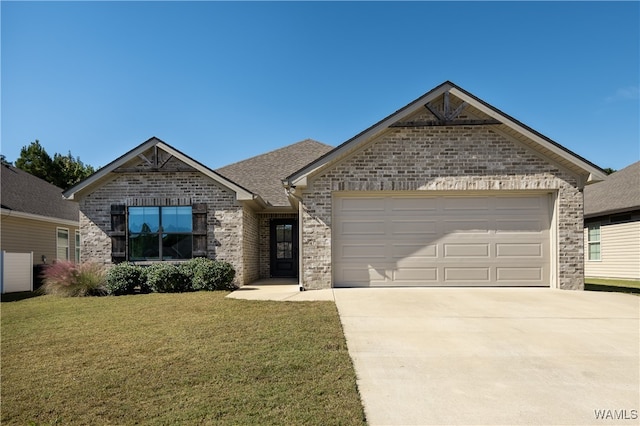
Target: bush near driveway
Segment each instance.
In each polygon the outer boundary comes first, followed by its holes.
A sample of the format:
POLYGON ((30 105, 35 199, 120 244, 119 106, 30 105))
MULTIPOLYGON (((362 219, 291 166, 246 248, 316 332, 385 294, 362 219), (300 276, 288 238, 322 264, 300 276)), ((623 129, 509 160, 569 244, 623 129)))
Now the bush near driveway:
POLYGON ((233 285, 233 280, 235 276, 235 270, 232 265, 227 262, 221 261, 216 261, 205 258, 195 258, 180 265, 183 272, 189 279, 194 290, 233 290, 237 287, 233 285))
POLYGON ((227 292, 193 292, 176 294, 156 294, 95 298, 61 298, 46 296, 1 304, 1 424, 5 426, 36 424, 109 424, 126 425, 130 424, 277 425, 365 425, 364 413, 357 392, 355 375, 335 305, 331 302, 268 302, 225 299, 227 292))

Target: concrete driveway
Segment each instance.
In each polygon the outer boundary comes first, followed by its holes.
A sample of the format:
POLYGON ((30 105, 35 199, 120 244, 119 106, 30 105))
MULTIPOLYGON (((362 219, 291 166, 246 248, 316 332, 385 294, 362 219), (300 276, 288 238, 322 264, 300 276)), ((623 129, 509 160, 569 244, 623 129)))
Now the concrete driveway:
POLYGON ((640 297, 614 293, 567 291, 544 289, 457 289, 397 288, 393 289, 337 289, 333 291, 357 375, 359 388, 369 424, 374 425, 526 425, 561 425, 640 424, 640 297))

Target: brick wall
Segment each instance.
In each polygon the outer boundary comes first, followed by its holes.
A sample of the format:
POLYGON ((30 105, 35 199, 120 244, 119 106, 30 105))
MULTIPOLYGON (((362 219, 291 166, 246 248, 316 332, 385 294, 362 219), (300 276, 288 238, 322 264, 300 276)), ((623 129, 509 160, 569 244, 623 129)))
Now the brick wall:
POLYGON ((260 239, 259 218, 256 213, 246 206, 244 206, 243 213, 243 240, 244 262, 244 284, 247 284, 260 278, 260 239))
MULTIPOLYGON (((153 172, 141 169, 136 171, 113 173, 112 179, 80 199, 80 227, 83 240, 81 257, 85 260, 111 264, 111 241, 109 234, 111 227, 110 204, 139 205, 190 205, 194 203, 206 203, 208 207, 207 218, 208 227, 207 244, 207 257, 228 261, 236 268, 236 284, 245 284, 247 279, 258 275, 255 266, 245 267, 243 257, 243 238, 254 238, 251 231, 243 232, 243 217, 246 213, 237 201, 233 192, 219 185, 211 179, 196 171, 153 172)), ((253 225, 254 231, 258 225, 253 225)))
POLYGON ((331 286, 331 196, 334 191, 461 191, 546 190, 558 193, 557 234, 559 248, 558 259, 558 284, 561 289, 583 289, 583 244, 582 221, 583 202, 582 193, 578 191, 576 177, 548 162, 533 151, 493 131, 490 126, 452 126, 447 127, 396 128, 380 136, 367 146, 331 168, 310 179, 309 185, 303 193, 304 211, 301 219, 303 232, 303 284, 309 288, 326 288, 331 286))

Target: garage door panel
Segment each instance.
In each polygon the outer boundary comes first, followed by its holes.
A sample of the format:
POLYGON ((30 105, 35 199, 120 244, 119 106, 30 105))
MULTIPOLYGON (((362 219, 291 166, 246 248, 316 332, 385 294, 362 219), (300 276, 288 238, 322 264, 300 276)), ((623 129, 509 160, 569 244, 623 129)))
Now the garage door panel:
POLYGON ((496 257, 528 257, 526 258, 534 257, 539 258, 543 256, 543 247, 541 243, 496 243, 496 257))
POLYGON ((446 258, 463 257, 479 257, 488 258, 490 255, 490 244, 470 244, 472 243, 461 244, 443 244, 444 253, 443 253, 445 260, 446 258))
POLYGON ((341 258, 346 260, 347 259, 356 261, 360 259, 364 260, 369 259, 386 259, 386 244, 348 244, 341 246, 341 258))
POLYGON ((495 209, 502 214, 506 211, 513 212, 525 212, 540 211, 544 208, 546 208, 546 202, 540 197, 513 196, 505 197, 497 196, 495 199, 495 209))
POLYGON ((518 282, 527 281, 536 283, 542 281, 544 272, 544 269, 539 267, 498 267, 496 270, 496 278, 498 282, 512 282, 516 281, 518 282))
POLYGON ((385 220, 343 220, 341 223, 341 233, 346 236, 353 235, 385 235, 385 220))
POLYGON ((368 285, 372 283, 382 283, 386 282, 385 268, 382 269, 370 267, 366 265, 355 266, 349 265, 341 268, 340 282, 350 285, 368 285))
POLYGON ((343 198, 339 199, 340 212, 345 215, 355 215, 357 216, 371 212, 380 211, 385 211, 385 198, 381 197, 375 198, 361 198, 355 199, 343 198))
POLYGON ((392 275, 394 283, 401 283, 405 284, 425 282, 438 282, 438 268, 434 267, 427 267, 425 268, 399 268, 392 271, 392 275))
POLYGON ((437 222, 432 220, 411 220, 395 219, 389 221, 391 235, 394 236, 407 235, 405 234, 413 235, 417 234, 424 235, 437 235, 438 231, 437 222))
POLYGON ((550 234, 551 212, 548 195, 532 195, 504 196, 500 194, 484 196, 421 196, 413 194, 406 196, 335 198, 333 224, 333 252, 334 284, 338 286, 435 286, 548 286, 550 282, 551 256, 550 234), (346 212, 341 210, 342 205, 348 207, 346 212))
POLYGON ((444 280, 446 283, 465 282, 471 281, 476 282, 488 283, 490 279, 490 267, 444 267, 444 280))
POLYGON ((443 222, 444 228, 444 232, 449 233, 478 233, 487 234, 490 227, 490 223, 489 220, 474 219, 470 219, 464 220, 463 219, 455 220, 444 219, 443 222))
POLYGON ((502 232, 506 233, 513 232, 521 233, 526 232, 531 232, 538 233, 546 231, 548 228, 548 224, 546 224, 537 218, 528 219, 496 219, 496 232, 500 233, 502 232))
POLYGON ((438 207, 438 199, 434 198, 412 197, 389 197, 388 200, 389 206, 392 212, 400 214, 403 214, 407 212, 421 212, 436 211, 438 207))
POLYGON ((486 197, 447 197, 443 199, 443 209, 448 214, 462 214, 467 215, 471 212, 485 212, 489 210, 489 204, 490 200, 486 197))
POLYGON ((437 244, 422 244, 416 243, 412 244, 404 243, 393 243, 391 246, 392 253, 391 254, 392 258, 398 261, 403 260, 422 260, 427 259, 432 260, 438 257, 438 248, 437 244))

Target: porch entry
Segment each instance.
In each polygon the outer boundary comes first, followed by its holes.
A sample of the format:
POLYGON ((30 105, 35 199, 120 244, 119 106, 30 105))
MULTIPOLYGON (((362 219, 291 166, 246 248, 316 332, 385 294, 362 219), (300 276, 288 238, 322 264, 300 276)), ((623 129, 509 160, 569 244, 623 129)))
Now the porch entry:
POLYGON ((298 277, 298 225, 296 219, 272 219, 270 225, 270 257, 271 277, 298 277))

